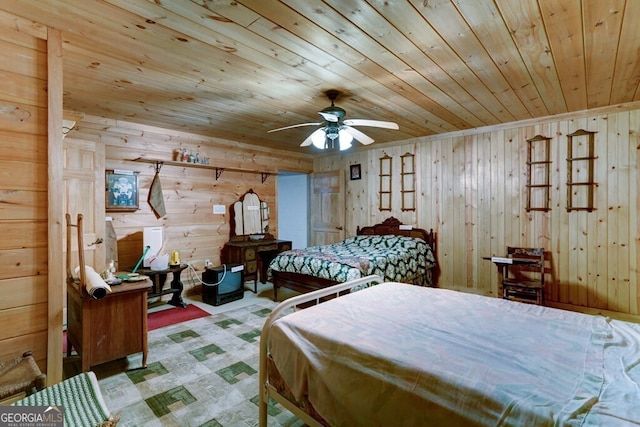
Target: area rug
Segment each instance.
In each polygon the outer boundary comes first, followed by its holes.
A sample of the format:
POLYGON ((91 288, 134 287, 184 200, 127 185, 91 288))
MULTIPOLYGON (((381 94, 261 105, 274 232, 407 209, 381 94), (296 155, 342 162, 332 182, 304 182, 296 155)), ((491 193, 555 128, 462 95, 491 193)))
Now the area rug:
MULTIPOLYGON (((149 350, 146 368, 115 371, 101 370, 103 364, 95 369, 106 405, 112 412, 121 414, 121 425, 130 427, 139 426, 205 426, 209 427, 256 426, 258 422, 258 387, 259 341, 262 325, 276 304, 267 300, 253 305, 176 324, 151 331, 148 335, 149 350)), ((305 425, 291 413, 274 401, 269 406, 269 426, 300 426, 305 425)), ((129 357, 128 367, 140 367, 140 355, 129 357)))
POLYGON ((190 303, 186 308, 178 307, 156 311, 148 314, 148 331, 150 331, 178 323, 209 316, 211 314, 190 303))

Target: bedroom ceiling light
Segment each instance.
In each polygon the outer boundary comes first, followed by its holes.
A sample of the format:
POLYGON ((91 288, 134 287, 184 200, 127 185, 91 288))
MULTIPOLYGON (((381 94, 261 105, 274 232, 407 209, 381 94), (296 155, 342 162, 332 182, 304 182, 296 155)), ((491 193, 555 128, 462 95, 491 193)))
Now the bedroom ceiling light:
POLYGON ((351 147, 353 138, 364 145, 369 145, 375 141, 353 126, 365 126, 399 130, 398 123, 384 121, 363 119, 357 119, 343 120, 346 114, 345 110, 335 105, 334 102, 340 92, 336 90, 329 90, 325 92, 331 102, 331 106, 324 109, 318 112, 323 118, 323 122, 303 123, 292 125, 270 130, 267 132, 274 132, 304 126, 324 126, 316 130, 303 141, 300 146, 304 147, 312 145, 319 149, 332 149, 336 148, 336 138, 338 141, 338 146, 339 150, 345 150, 351 147))
POLYGON ((352 146, 353 136, 343 129, 339 129, 334 126, 330 126, 316 130, 311 136, 312 145, 320 149, 325 149, 334 148, 335 146, 336 138, 338 141, 340 151, 350 148, 352 146))
POLYGON ((342 128, 339 132, 339 141, 340 151, 345 150, 351 147, 352 145, 351 143, 353 139, 353 137, 343 129, 342 128))

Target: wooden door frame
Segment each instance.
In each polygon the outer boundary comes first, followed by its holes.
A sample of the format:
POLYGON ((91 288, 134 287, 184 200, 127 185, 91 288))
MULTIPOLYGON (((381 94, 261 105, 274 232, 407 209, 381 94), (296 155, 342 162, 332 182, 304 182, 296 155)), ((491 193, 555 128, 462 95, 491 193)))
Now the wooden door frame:
POLYGON ((62 35, 61 31, 49 27, 47 32, 48 102, 48 207, 48 316, 47 351, 47 384, 51 385, 60 382, 63 376, 63 345, 62 341, 63 327, 64 283, 60 283, 59 278, 63 276, 63 261, 62 252, 63 232, 65 224, 63 208, 63 198, 59 196, 63 183, 63 151, 62 147, 63 105, 63 90, 62 35))

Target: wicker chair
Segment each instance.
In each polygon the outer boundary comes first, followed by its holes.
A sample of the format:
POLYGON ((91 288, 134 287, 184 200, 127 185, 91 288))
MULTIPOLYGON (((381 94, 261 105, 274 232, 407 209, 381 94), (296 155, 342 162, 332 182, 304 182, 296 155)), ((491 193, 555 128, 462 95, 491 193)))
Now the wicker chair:
POLYGON ((26 351, 21 357, 0 363, 0 400, 4 400, 23 392, 28 396, 34 392, 46 388, 46 375, 41 372, 30 351, 26 351))

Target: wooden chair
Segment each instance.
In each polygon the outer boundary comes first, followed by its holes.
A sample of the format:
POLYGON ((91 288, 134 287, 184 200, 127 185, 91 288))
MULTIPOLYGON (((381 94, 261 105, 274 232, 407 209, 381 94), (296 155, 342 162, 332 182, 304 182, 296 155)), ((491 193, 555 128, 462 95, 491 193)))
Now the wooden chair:
POLYGON ((46 388, 46 375, 41 372, 30 351, 23 353, 22 357, 15 358, 4 362, 0 362, 0 400, 6 399, 18 394, 23 393, 28 396, 34 392, 46 388))
POLYGON ((507 258, 513 258, 513 263, 503 265, 502 292, 503 298, 522 302, 544 305, 545 254, 543 248, 531 248, 513 247, 507 246, 507 258))

